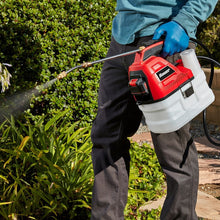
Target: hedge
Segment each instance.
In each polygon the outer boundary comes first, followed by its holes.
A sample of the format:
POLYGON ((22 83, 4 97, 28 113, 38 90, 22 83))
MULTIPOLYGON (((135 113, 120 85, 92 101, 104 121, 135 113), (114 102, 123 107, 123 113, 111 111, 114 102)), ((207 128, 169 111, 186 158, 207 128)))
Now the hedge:
MULTIPOLYGON (((0 42, 1 46, 0 57, 0 62, 7 62, 12 64, 14 67, 9 69, 13 77, 11 80, 11 89, 4 95, 7 95, 32 88, 38 84, 41 84, 56 77, 61 71, 66 70, 85 61, 96 60, 105 57, 111 38, 111 23, 115 10, 115 1, 105 0, 96 1, 90 0, 85 1, 69 0, 42 0, 38 1, 20 0, 8 0, 0 2, 1 11, 0 14, 0 42)), ((96 111, 98 83, 100 74, 101 64, 87 69, 71 72, 68 77, 57 83, 52 88, 45 91, 44 94, 37 98, 31 110, 32 114, 52 114, 58 110, 62 110, 70 106, 75 110, 72 117, 74 121, 80 120, 90 122, 94 117, 96 111)))

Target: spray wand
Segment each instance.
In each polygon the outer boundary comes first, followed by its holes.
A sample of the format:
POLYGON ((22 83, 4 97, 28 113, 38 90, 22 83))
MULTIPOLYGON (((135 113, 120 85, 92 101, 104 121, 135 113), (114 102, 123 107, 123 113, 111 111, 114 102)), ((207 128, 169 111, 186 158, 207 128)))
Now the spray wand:
POLYGON ((76 69, 82 68, 86 68, 98 63, 104 62, 105 61, 110 60, 121 57, 130 55, 134 54, 138 52, 140 52, 144 49, 146 48, 143 46, 139 47, 138 49, 131 51, 123 53, 108 57, 98 60, 90 62, 85 62, 82 64, 76 66, 66 71, 61 72, 57 77, 58 80, 62 79, 67 76, 67 74, 71 72, 76 69))

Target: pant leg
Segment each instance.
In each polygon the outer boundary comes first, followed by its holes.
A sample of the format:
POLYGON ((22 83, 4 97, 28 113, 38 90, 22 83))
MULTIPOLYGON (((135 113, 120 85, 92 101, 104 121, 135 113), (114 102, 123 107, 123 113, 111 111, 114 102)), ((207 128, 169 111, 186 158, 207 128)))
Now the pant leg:
MULTIPOLYGON (((198 220, 195 210, 197 200, 197 196, 199 180, 199 174, 198 157, 197 150, 194 143, 189 131, 190 127, 190 124, 188 124, 183 127, 177 131, 165 134, 159 134, 151 133, 154 146, 158 159, 163 170, 166 175, 167 183, 167 194, 166 199, 163 206, 161 214, 161 220, 198 220)), ((173 63, 180 58, 179 54, 176 54, 167 58, 169 62, 173 63)), ((189 48, 195 49, 195 43, 189 43, 189 48)))
POLYGON ((158 159, 163 170, 166 175, 167 183, 167 194, 166 199, 163 206, 161 216, 161 220, 198 220, 195 210, 196 203, 197 199, 198 183, 199 176, 198 163, 198 158, 197 151, 194 144, 191 136, 189 132, 189 123, 182 128, 177 131, 166 134, 158 134, 152 133, 152 138, 154 146, 158 159))
MULTIPOLYGON (((120 220, 124 219, 124 210, 127 200, 130 156, 129 151, 130 144, 127 138, 136 132, 142 117, 142 113, 138 108, 128 89, 128 67, 134 59, 134 56, 123 58, 118 58, 104 63, 103 70, 101 76, 99 91, 98 108, 97 116, 93 124, 91 137, 93 142, 92 157, 94 172, 95 176, 93 189, 92 204, 92 215, 91 219, 104 220, 120 220)), ((131 50, 126 46, 118 45, 113 39, 107 56, 110 56, 131 50)))

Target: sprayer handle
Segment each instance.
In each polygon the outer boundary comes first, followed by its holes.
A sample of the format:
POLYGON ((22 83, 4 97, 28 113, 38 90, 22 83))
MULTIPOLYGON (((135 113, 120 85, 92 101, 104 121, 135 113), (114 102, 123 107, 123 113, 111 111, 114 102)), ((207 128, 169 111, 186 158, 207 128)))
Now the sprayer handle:
POLYGON ((154 44, 150 46, 145 48, 142 52, 144 53, 143 57, 143 61, 147 59, 151 56, 154 55, 154 56, 158 56, 162 51, 163 47, 163 43, 165 42, 161 41, 158 41, 160 42, 154 43, 154 44))

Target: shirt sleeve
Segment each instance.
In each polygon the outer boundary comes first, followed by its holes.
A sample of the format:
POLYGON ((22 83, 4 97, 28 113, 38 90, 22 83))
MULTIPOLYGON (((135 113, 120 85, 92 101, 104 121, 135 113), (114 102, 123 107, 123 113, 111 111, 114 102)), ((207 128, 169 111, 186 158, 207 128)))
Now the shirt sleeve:
POLYGON ((178 23, 185 29, 189 36, 192 36, 196 34, 197 27, 199 24, 200 23, 204 21, 210 16, 214 9, 218 1, 219 0, 188 0, 185 5, 181 8, 179 12, 176 16, 172 18, 172 20, 177 22, 178 23))

